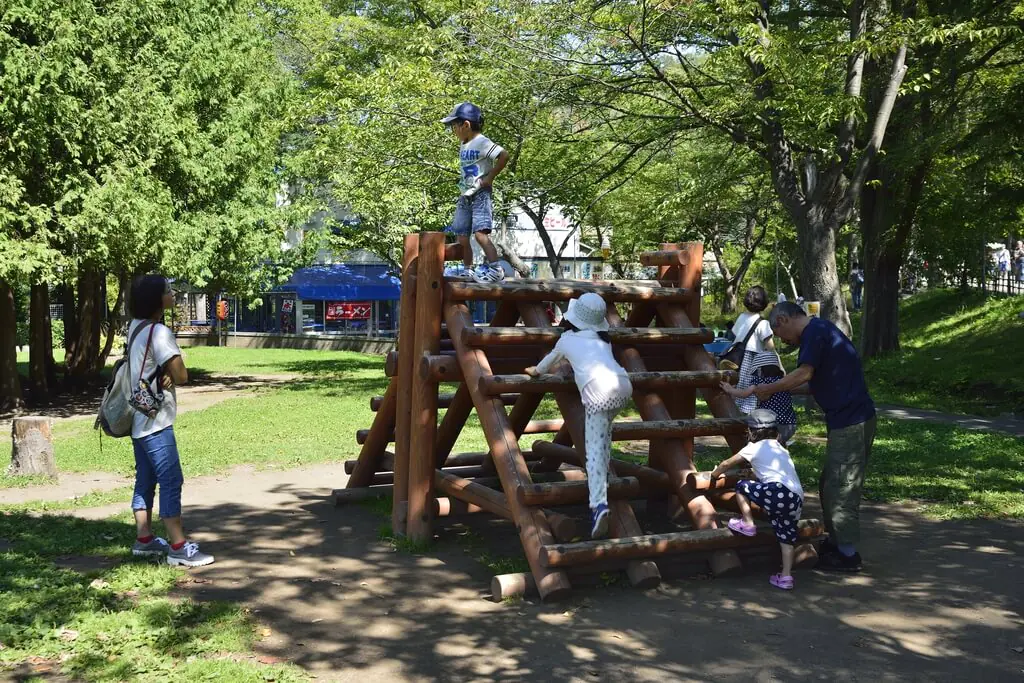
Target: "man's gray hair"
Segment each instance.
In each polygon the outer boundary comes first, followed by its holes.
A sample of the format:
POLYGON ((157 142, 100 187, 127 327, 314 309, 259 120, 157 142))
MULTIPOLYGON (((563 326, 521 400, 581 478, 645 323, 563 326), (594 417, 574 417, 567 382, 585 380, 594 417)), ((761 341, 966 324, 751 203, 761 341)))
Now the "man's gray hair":
POLYGON ((771 326, 774 326, 780 316, 785 316, 788 318, 806 317, 806 313, 803 308, 794 302, 784 301, 776 304, 769 313, 768 319, 771 326))

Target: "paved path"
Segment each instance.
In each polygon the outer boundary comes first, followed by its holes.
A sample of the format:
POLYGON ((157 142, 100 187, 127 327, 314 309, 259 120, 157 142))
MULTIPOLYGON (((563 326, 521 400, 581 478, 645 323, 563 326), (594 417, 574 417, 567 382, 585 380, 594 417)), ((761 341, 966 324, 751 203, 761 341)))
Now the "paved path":
MULTIPOLYGON (((570 601, 546 606, 533 601, 497 605, 487 597, 491 571, 472 558, 485 551, 493 557, 517 556, 521 551, 513 525, 481 515, 444 519, 432 550, 420 555, 398 552, 377 538, 382 519, 364 506, 331 507, 328 491, 346 482, 342 463, 282 471, 241 471, 191 482, 186 488, 185 521, 206 550, 218 555, 215 565, 194 571, 182 591, 196 600, 228 600, 248 605, 270 633, 255 645, 258 654, 291 660, 323 680, 369 683, 399 681, 774 681, 1020 681, 1024 673, 1024 593, 1019 588, 1024 565, 1024 523, 1017 521, 950 522, 925 519, 905 507, 869 505, 864 509, 866 571, 857 577, 798 572, 796 590, 788 594, 768 586, 765 568, 732 579, 668 581, 656 590, 641 592, 624 585, 578 587, 570 601)), ((91 519, 111 512, 105 509, 75 513, 91 519)), ((808 502, 807 516, 819 515, 813 496, 808 502)))
POLYGON ((953 424, 963 429, 1004 433, 1024 438, 1024 420, 1010 417, 985 417, 955 414, 901 406, 881 405, 876 408, 880 414, 893 419, 926 421, 953 424))

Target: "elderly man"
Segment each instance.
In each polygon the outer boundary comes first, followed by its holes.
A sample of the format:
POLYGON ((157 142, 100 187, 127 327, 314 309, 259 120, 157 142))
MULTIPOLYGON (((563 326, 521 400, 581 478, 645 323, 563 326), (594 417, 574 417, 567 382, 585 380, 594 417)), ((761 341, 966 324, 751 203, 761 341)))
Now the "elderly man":
POLYGON ((855 546, 860 540, 859 509, 867 462, 875 435, 876 421, 874 404, 868 393, 860 359, 850 339, 832 323, 824 319, 808 317, 801 307, 791 302, 781 302, 774 306, 769 316, 769 322, 775 335, 787 343, 800 346, 797 369, 777 382, 754 386, 754 394, 763 401, 779 391, 791 391, 807 382, 816 401, 825 413, 828 435, 825 461, 819 484, 819 494, 829 538, 822 548, 818 568, 835 571, 856 572, 861 570, 861 558, 855 546))

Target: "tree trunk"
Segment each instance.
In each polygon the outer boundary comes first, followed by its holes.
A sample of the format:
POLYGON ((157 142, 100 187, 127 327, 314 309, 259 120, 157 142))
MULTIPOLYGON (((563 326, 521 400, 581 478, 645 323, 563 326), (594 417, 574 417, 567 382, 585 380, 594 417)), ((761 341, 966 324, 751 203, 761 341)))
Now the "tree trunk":
POLYGON ((30 305, 30 347, 29 378, 33 401, 38 404, 48 402, 55 383, 55 371, 52 346, 52 329, 49 305, 49 289, 47 283, 36 283, 31 286, 30 305))
POLYGON ((7 472, 11 475, 43 475, 56 477, 57 473, 49 418, 40 417, 23 417, 14 419, 12 425, 12 447, 11 462, 7 472))
POLYGON ((17 369, 16 344, 16 320, 14 294, 12 289, 8 282, 0 279, 0 411, 17 410, 23 406, 20 381, 17 369))
POLYGON ((821 209, 814 207, 805 215, 795 217, 800 255, 801 293, 806 301, 820 301, 820 317, 833 322, 848 336, 852 336, 852 328, 840 285, 835 256, 836 248, 836 229, 825 222, 821 209))
POLYGON ((556 279, 560 278, 560 264, 561 260, 559 251, 555 249, 553 242, 544 224, 544 220, 548 207, 547 202, 540 200, 537 211, 535 211, 525 203, 520 206, 534 224, 542 241, 548 261, 552 271, 552 278, 556 279))
POLYGON ((124 303, 125 294, 130 283, 130 277, 123 273, 119 279, 117 296, 114 306, 107 314, 107 334, 104 346, 97 361, 97 368, 102 369, 105 365, 111 351, 113 343, 121 328, 122 322, 125 318, 124 303))
POLYGON ((737 306, 737 287, 734 277, 729 268, 720 245, 717 241, 710 241, 711 250, 714 256, 723 280, 724 288, 724 293, 721 311, 724 315, 735 311, 737 306))
POLYGON ((67 360, 68 374, 75 385, 82 385, 95 376, 98 370, 96 362, 99 357, 99 343, 102 314, 100 307, 106 304, 101 300, 103 275, 93 268, 84 265, 80 268, 77 285, 78 294, 77 301, 77 339, 74 345, 74 354, 67 360))

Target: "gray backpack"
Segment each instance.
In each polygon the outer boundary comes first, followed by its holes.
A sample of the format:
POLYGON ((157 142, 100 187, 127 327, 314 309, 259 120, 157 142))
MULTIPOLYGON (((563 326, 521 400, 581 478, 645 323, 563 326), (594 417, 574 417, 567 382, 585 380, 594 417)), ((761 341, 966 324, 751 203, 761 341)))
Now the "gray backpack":
POLYGON ((152 321, 145 321, 137 327, 128 340, 123 357, 117 360, 113 368, 111 379, 105 390, 93 429, 102 429, 104 433, 113 438, 121 438, 131 435, 133 418, 137 410, 131 403, 133 385, 130 364, 130 354, 133 343, 140 332, 154 324, 152 321))

